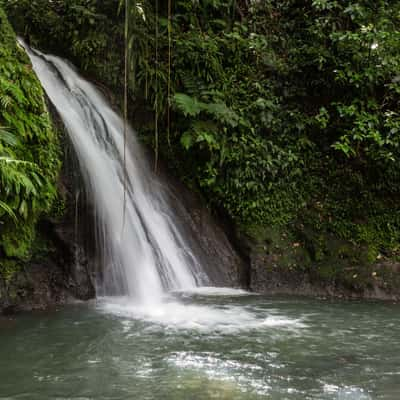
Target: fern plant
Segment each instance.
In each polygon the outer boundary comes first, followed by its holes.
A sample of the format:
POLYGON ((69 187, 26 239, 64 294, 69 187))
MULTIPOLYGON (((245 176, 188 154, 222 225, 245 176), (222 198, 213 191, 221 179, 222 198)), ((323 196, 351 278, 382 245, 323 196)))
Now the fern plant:
POLYGON ((16 45, 16 38, 0 6, 0 36, 3 40, 0 44, 0 228, 0 245, 3 253, 10 257, 25 258, 29 257, 31 246, 35 236, 35 227, 38 220, 43 213, 49 212, 56 197, 57 193, 55 185, 60 165, 60 157, 57 136, 52 128, 49 116, 46 110, 42 88, 33 73, 27 55, 16 45))

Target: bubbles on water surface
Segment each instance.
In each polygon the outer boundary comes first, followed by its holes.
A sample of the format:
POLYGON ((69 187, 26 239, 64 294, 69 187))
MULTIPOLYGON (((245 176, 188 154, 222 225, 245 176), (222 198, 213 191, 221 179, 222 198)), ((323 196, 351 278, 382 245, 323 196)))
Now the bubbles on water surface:
POLYGON ((323 392, 326 394, 334 395, 337 400, 372 400, 371 396, 367 393, 361 388, 354 386, 348 386, 342 387, 332 384, 323 384, 323 392))
POLYGON ((271 387, 267 382, 268 378, 264 376, 262 367, 258 365, 246 363, 228 359, 224 359, 222 355, 213 353, 205 353, 198 354, 191 352, 183 352, 174 353, 165 360, 172 366, 182 369, 186 371, 191 371, 204 374, 209 380, 221 382, 222 389, 225 387, 231 390, 249 391, 264 395, 270 391, 271 387))
POLYGON ((190 296, 194 295, 209 296, 227 296, 231 297, 244 296, 255 296, 259 294, 251 292, 245 290, 232 288, 222 287, 210 287, 204 286, 202 287, 197 287, 189 289, 176 290, 172 293, 187 295, 190 296))

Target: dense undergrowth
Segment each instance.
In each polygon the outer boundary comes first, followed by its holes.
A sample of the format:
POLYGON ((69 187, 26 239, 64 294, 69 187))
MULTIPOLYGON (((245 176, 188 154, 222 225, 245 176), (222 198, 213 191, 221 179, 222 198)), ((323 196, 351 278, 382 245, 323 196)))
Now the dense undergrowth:
MULTIPOLYGON (((278 1, 178 0, 173 2, 133 1, 129 2, 129 28, 127 34, 130 61, 129 86, 130 110, 142 138, 160 153, 172 170, 190 186, 201 193, 213 209, 225 213, 238 229, 273 253, 285 237, 285 246, 301 247, 307 251, 307 265, 321 269, 321 274, 331 279, 351 270, 349 281, 360 275, 348 266, 366 265, 387 259, 397 260, 400 250, 400 113, 400 1, 348 0, 278 1)), ((37 46, 62 54, 73 60, 87 75, 111 87, 121 100, 124 86, 124 15, 119 0, 87 0, 49 1, 8 0, 7 10, 17 30, 37 46)))
POLYGON ((61 163, 57 134, 52 127, 45 103, 42 89, 32 70, 28 57, 22 49, 17 46, 16 37, 3 11, 0 6, 0 275, 7 276, 12 274, 19 262, 29 260, 32 255, 33 244, 36 239, 36 224, 42 215, 50 212, 57 197, 56 184, 61 163))

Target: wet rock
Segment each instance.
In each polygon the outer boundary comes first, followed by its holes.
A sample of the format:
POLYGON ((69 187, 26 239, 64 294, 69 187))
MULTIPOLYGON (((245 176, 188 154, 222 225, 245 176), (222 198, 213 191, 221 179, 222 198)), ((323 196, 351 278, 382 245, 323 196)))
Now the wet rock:
POLYGON ((179 194, 179 198, 181 205, 177 211, 178 216, 182 219, 183 225, 187 231, 187 238, 198 256, 204 270, 210 278, 213 285, 240 287, 247 286, 246 278, 246 272, 248 268, 245 261, 229 239, 226 233, 227 229, 216 217, 211 215, 210 211, 205 207, 198 196, 183 186, 183 185, 169 177, 168 181, 174 192, 179 194))
MULTIPOLYGON (((95 296, 94 279, 91 262, 93 246, 90 239, 93 235, 91 231, 90 215, 81 209, 87 205, 77 199, 76 193, 80 191, 80 181, 75 162, 66 139, 64 139, 64 165, 59 181, 59 192, 65 206, 64 215, 57 217, 47 217, 38 222, 37 235, 41 242, 45 243, 46 253, 34 254, 32 260, 25 262, 18 260, 8 260, 13 266, 11 274, 0 274, 0 314, 8 314, 20 311, 43 309, 66 303, 72 300, 89 300, 95 296), (78 225, 78 214, 80 220, 78 225)), ((55 125, 60 126, 55 116, 55 125)))
POLYGON ((212 214, 198 194, 190 190, 183 184, 160 162, 156 171, 160 179, 165 185, 169 203, 178 218, 186 240, 194 251, 205 272, 210 279, 210 284, 214 286, 243 287, 247 287, 246 276, 248 266, 237 247, 228 235, 232 229, 217 216, 212 214))

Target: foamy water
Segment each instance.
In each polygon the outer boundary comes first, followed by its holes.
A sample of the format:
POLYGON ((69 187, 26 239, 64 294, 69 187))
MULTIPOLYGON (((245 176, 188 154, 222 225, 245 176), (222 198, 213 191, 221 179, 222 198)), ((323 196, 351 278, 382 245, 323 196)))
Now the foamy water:
POLYGON ((203 296, 227 296, 231 297, 240 296, 252 296, 257 295, 257 293, 248 291, 241 289, 222 287, 213 287, 202 286, 198 287, 178 290, 173 291, 173 293, 182 294, 186 294, 190 295, 197 294, 203 296))
MULTIPOLYGON (((132 302, 130 298, 124 297, 105 297, 98 299, 97 308, 103 312, 112 314, 120 317, 146 321, 168 328, 206 332, 218 331, 224 333, 231 333, 261 329, 280 329, 295 332, 308 327, 302 318, 289 318, 272 309, 267 312, 236 305, 200 304, 193 302, 186 302, 178 301, 173 297, 165 297, 163 302, 150 305, 143 305, 132 302)), ((248 292, 229 289, 220 289, 200 288, 191 294, 197 295, 201 293, 203 297, 214 296, 242 296, 248 292)))

